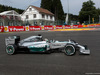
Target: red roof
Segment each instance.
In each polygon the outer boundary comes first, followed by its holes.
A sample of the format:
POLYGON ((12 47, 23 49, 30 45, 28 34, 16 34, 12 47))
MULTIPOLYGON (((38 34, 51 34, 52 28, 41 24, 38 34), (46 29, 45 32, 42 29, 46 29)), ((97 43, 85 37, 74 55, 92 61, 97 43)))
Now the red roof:
POLYGON ((41 13, 49 14, 50 15, 55 15, 46 9, 40 8, 35 6, 31 6, 40 12, 41 13))

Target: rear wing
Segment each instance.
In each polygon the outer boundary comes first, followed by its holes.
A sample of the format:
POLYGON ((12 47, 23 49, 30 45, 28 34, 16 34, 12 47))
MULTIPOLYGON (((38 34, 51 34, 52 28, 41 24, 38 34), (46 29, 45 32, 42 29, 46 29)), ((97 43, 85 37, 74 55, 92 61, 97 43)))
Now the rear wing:
POLYGON ((20 36, 10 36, 6 38, 5 39, 5 44, 6 46, 10 44, 16 44, 17 45, 20 40, 20 36))

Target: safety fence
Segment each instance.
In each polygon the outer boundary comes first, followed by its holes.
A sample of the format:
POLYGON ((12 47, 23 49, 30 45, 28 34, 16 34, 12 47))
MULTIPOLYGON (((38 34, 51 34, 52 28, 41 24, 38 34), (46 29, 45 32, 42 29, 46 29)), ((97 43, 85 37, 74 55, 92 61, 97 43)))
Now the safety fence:
POLYGON ((88 25, 58 25, 44 26, 0 26, 0 32, 14 32, 18 31, 16 32, 21 31, 36 31, 45 30, 49 30, 62 29, 71 29, 76 28, 89 27, 100 27, 100 24, 92 24, 88 25))

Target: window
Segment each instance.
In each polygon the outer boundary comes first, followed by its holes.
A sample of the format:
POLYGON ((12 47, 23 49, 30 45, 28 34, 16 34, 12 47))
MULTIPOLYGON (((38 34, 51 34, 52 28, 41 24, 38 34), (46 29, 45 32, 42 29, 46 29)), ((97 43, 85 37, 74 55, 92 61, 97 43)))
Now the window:
POLYGON ((0 20, 2 18, 1 14, 0 16, 0 20))
POLYGON ((36 14, 33 14, 33 18, 36 18, 36 14))
POLYGON ((16 15, 15 17, 16 21, 18 18, 16 15))
POLYGON ((13 16, 10 16, 10 19, 13 19, 13 16))
POLYGON ((45 16, 46 15, 42 14, 42 18, 45 18, 45 16))
POLYGON ((48 20, 48 16, 47 14, 47 18, 48 20))
POLYGON ((50 16, 50 19, 52 19, 52 16, 50 16))
POLYGON ((30 18, 28 17, 30 16, 26 15, 26 19, 30 18))
POLYGON ((29 8, 29 11, 32 11, 32 8, 29 8))

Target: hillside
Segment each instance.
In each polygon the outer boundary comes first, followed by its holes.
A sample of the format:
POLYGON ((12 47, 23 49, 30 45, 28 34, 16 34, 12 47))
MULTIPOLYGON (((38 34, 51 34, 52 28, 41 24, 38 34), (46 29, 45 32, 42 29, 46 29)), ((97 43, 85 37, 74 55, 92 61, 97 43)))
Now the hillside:
POLYGON ((8 6, 2 5, 0 3, 0 13, 5 11, 14 10, 20 14, 22 14, 24 10, 16 8, 10 7, 12 6, 8 6))

